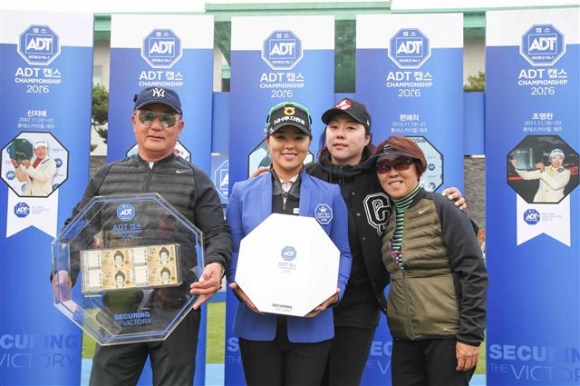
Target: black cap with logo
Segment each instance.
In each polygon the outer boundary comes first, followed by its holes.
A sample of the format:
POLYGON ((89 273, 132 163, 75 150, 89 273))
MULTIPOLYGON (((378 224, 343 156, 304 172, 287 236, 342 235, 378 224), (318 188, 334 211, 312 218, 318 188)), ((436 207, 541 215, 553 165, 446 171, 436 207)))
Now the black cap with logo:
POLYGON ((348 98, 345 98, 340 101, 332 108, 323 113, 322 117, 322 121, 326 124, 330 122, 333 117, 339 114, 345 114, 349 116, 359 123, 364 125, 367 131, 370 132, 371 124, 371 117, 365 105, 352 99, 348 98))
POLYGON ((311 118, 307 109, 303 106, 293 102, 285 102, 274 106, 271 110, 266 123, 267 133, 268 137, 273 134, 282 127, 289 126, 297 127, 299 129, 309 136, 311 135, 311 118))
POLYGON ((134 95, 135 109, 136 110, 140 109, 150 104, 156 103, 165 105, 171 108, 182 116, 182 111, 180 99, 177 93, 171 89, 160 87, 150 87, 144 89, 138 94, 134 95))

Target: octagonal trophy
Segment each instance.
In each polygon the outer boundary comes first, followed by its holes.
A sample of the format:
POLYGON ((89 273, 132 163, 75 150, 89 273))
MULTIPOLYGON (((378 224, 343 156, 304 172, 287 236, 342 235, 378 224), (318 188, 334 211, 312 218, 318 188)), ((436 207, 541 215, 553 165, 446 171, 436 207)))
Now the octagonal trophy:
POLYGON ((281 214, 272 214, 241 240, 235 279, 238 285, 261 312, 295 316, 304 316, 330 297, 336 293, 338 278, 340 252, 315 218, 281 214))
POLYGON ((53 271, 59 279, 55 292, 55 305, 59 311, 80 327, 101 345, 109 345, 164 340, 190 311, 196 298, 189 293, 190 284, 198 280, 203 269, 203 257, 202 232, 157 193, 147 193, 128 196, 95 196, 60 233, 52 244, 53 271))

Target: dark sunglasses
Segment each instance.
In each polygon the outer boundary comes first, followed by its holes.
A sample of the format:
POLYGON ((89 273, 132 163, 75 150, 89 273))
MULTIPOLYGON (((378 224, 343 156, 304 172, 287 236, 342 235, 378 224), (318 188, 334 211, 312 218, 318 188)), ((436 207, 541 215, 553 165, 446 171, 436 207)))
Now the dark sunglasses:
POLYGON ((397 171, 401 171, 409 169, 410 167, 415 161, 414 159, 404 157, 400 157, 392 161, 381 162, 377 162, 376 167, 379 174, 389 173, 393 168, 397 171))
POLYGON ((175 114, 167 113, 159 113, 147 110, 143 110, 138 113, 138 118, 140 122, 144 125, 150 125, 158 118, 162 124, 165 128, 169 128, 173 127, 176 123, 178 118, 175 114))

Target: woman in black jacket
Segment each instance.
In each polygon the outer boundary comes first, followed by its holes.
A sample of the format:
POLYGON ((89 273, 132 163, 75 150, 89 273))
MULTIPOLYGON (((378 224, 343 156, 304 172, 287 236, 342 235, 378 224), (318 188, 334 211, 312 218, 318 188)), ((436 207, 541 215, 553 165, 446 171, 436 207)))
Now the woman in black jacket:
MULTIPOLYGON (((391 201, 383 191, 377 177, 375 168, 367 162, 373 151, 371 128, 371 117, 364 104, 346 97, 324 113, 321 120, 327 125, 321 137, 321 149, 318 156, 318 162, 307 166, 308 173, 325 181, 339 184, 349 212, 349 239, 352 258, 352 269, 343 299, 334 308, 335 333, 325 373, 324 385, 359 385, 361 380, 380 315, 380 311, 386 312, 384 290, 389 281, 389 276, 381 259, 381 236, 384 232, 390 210, 391 201)), ((459 191, 453 187, 442 192, 455 201, 457 206, 464 207, 464 201, 459 191)))

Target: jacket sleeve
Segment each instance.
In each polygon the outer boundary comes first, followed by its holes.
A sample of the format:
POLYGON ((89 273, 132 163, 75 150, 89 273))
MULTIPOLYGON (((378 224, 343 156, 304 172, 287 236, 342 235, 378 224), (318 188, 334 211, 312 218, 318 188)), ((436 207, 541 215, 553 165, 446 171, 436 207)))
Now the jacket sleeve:
POLYGON ((195 174, 196 180, 195 222, 195 225, 203 232, 204 238, 204 264, 219 262, 226 270, 231 262, 232 245, 232 241, 228 226, 225 220, 223 210, 218 192, 209 177, 200 171, 195 174))
POLYGON ((545 182, 550 188, 554 190, 562 189, 569 183, 571 173, 570 170, 564 170, 564 171, 554 175, 551 175, 545 171, 541 173, 539 178, 545 182))
POLYGON ((337 286, 340 290, 339 297, 339 302, 344 295, 346 287, 351 271, 352 262, 348 236, 348 214, 346 206, 338 185, 332 185, 333 191, 333 211, 334 211, 331 231, 330 232, 330 236, 334 243, 340 251, 339 273, 338 277, 337 286))
POLYGON ((516 173, 525 180, 532 180, 539 179, 540 177, 541 172, 538 170, 533 170, 529 171, 525 170, 515 169, 516 173))
POLYGON ((232 236, 232 262, 227 271, 227 278, 229 282, 235 282, 235 278, 239 251, 241 240, 243 239, 244 235, 242 219, 242 207, 239 192, 239 184, 235 183, 233 187, 231 194, 228 199, 228 203, 226 215, 226 218, 229 225, 232 236))
POLYGON ((479 246, 471 221, 465 213, 458 209, 450 202, 444 201, 440 207, 440 215, 443 238, 447 246, 449 253, 450 264, 458 285, 460 323, 457 338, 460 342, 474 346, 478 346, 485 338, 488 278, 487 271, 484 264, 481 248, 479 246))
POLYGON ((56 172, 56 162, 52 159, 46 159, 36 168, 30 167, 25 169, 26 174, 27 174, 34 179, 40 181, 44 182, 49 181, 52 179, 56 172))

